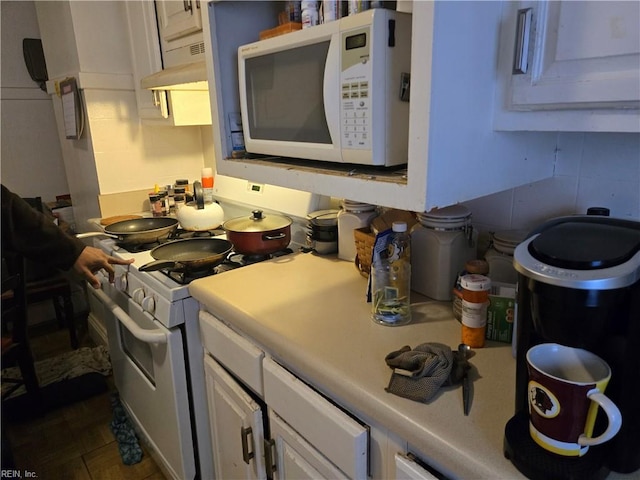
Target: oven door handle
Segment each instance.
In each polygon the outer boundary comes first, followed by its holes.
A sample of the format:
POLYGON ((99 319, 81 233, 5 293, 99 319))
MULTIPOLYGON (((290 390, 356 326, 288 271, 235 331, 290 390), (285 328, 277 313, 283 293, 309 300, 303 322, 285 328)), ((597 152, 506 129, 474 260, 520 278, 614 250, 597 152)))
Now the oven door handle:
POLYGON ((167 343, 167 336, 162 330, 149 330, 140 328, 125 311, 112 300, 100 289, 96 289, 92 291, 100 300, 116 317, 133 336, 144 343, 165 344, 167 343))

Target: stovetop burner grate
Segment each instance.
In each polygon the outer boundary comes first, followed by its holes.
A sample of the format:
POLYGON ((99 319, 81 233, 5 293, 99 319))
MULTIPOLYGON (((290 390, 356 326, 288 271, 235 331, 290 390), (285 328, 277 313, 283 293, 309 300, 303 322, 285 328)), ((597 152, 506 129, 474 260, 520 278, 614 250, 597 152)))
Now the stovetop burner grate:
POLYGON ((159 270, 164 274, 178 283, 184 285, 189 283, 194 280, 221 273, 257 263, 269 259, 287 255, 293 253, 293 250, 289 248, 284 249, 267 255, 247 255, 231 252, 223 262, 216 266, 204 269, 195 270, 182 268, 183 267, 159 270))

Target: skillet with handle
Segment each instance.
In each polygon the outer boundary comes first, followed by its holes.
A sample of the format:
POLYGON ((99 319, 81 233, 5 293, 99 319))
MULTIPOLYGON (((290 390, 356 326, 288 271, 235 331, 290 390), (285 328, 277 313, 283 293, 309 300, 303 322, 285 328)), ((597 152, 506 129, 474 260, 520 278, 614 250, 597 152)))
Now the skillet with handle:
POLYGON ((227 256, 233 249, 233 244, 227 240, 216 238, 189 238, 191 239, 176 240, 158 246, 151 250, 150 254, 156 260, 139 267, 138 271, 156 271, 165 268, 174 268, 182 266, 188 270, 195 271, 207 268, 212 268, 223 262, 227 256))

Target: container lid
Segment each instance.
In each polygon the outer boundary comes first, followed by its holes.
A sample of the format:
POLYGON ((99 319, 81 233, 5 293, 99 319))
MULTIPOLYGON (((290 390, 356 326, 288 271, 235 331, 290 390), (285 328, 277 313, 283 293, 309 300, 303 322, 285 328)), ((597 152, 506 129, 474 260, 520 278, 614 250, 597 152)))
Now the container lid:
POLYGON ((474 259, 466 262, 465 265, 465 269, 468 273, 473 274, 480 274, 485 275, 489 273, 489 264, 486 260, 478 259, 474 259))
POLYGON ((375 210, 376 206, 371 204, 365 203, 344 199, 341 203, 345 211, 356 212, 354 213, 361 212, 366 212, 375 210))
POLYGON ((584 270, 599 269, 613 267, 629 261, 640 249, 640 230, 635 230, 612 224, 577 222, 566 222, 552 227, 544 231, 530 242, 528 249, 531 255, 540 261, 552 266, 569 269, 584 270))
POLYGON ((407 223, 402 221, 396 221, 392 223, 392 230, 393 232, 402 233, 407 231, 407 223))
POLYGON ((461 277, 460 282, 463 289, 474 291, 482 291, 489 290, 491 286, 491 280, 487 276, 476 274, 469 274, 461 277))
POLYGON ((445 208, 433 209, 428 212, 421 213, 417 213, 417 218, 422 225, 432 228, 449 229, 462 229, 469 225, 471 216, 471 212, 465 205, 457 204, 445 208))
POLYGON ((496 231, 493 235, 493 245, 496 251, 512 256, 515 249, 526 237, 528 232, 525 230, 505 230, 503 231, 496 231))
POLYGON ((268 215, 259 210, 254 210, 249 217, 238 217, 224 222, 223 227, 226 230, 234 232, 263 232, 281 229, 289 226, 292 224, 292 220, 288 216, 273 214, 268 215))

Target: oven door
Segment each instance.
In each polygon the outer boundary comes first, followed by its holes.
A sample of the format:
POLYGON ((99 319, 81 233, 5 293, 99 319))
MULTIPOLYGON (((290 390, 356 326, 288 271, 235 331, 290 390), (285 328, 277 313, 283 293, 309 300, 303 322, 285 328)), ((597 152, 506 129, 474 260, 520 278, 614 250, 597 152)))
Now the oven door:
POLYGON ((140 432, 172 476, 179 479, 191 479, 195 477, 196 471, 186 374, 182 332, 179 328, 168 330, 124 294, 108 283, 103 283, 103 291, 97 290, 93 292, 107 308, 106 326, 114 379, 121 401, 140 432))

